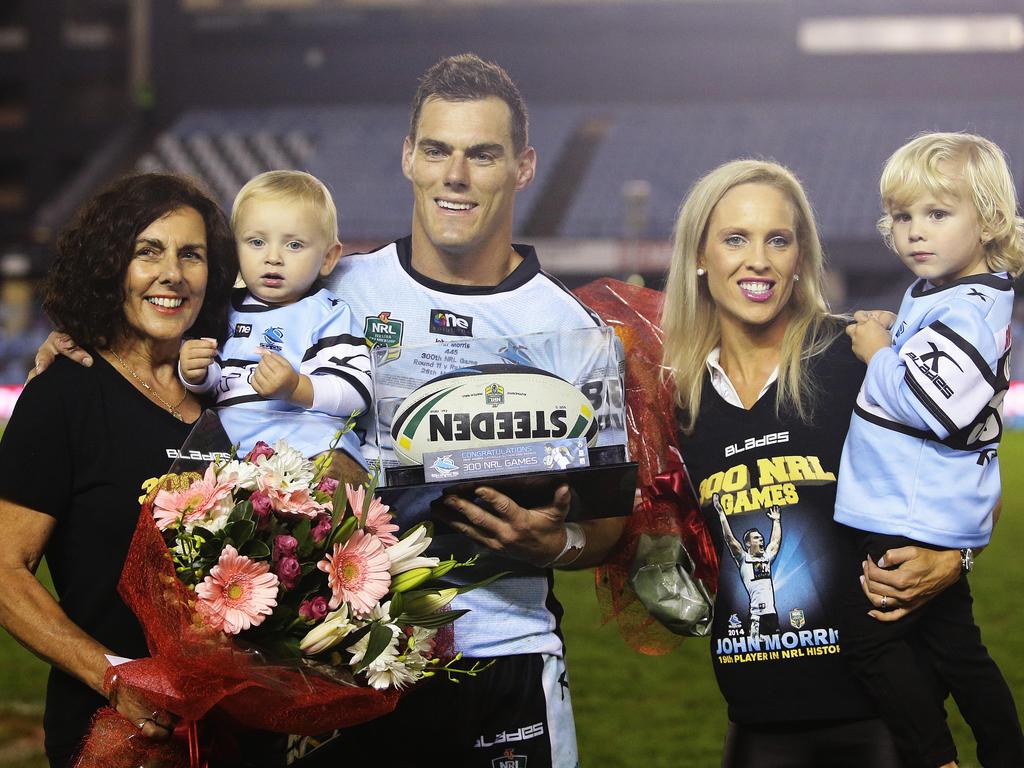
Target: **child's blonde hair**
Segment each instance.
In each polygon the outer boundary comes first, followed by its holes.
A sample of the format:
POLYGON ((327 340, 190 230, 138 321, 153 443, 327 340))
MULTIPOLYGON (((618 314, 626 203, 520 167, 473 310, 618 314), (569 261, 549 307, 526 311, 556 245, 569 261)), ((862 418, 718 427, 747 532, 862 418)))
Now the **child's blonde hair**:
POLYGON ((967 133, 940 133, 922 133, 895 151, 886 162, 880 180, 880 192, 884 215, 878 220, 878 228, 888 246, 895 251, 892 235, 892 211, 927 193, 939 199, 970 200, 978 214, 981 227, 990 238, 984 244, 987 266, 990 271, 1006 271, 1015 277, 1024 271, 1024 220, 1017 213, 1017 199, 1013 180, 1002 150, 993 142, 983 137, 967 133))
POLYGON ((324 183, 309 173, 293 170, 274 170, 259 174, 251 179, 240 189, 233 202, 230 220, 232 231, 236 230, 239 213, 243 204, 251 199, 258 198, 284 200, 303 203, 311 206, 317 211, 323 227, 322 233, 326 236, 328 243, 332 244, 338 241, 337 211, 331 194, 324 183))

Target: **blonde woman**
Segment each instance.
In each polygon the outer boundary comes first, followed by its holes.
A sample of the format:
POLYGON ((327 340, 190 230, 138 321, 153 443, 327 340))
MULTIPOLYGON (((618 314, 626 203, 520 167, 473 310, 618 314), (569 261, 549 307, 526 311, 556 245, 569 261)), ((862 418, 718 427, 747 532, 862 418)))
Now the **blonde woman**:
MULTIPOLYGON (((678 214, 663 317, 665 370, 675 386, 682 455, 722 563, 711 642, 712 663, 730 713, 723 766, 901 766, 892 738, 844 662, 835 621, 836 598, 844 581, 859 578, 840 551, 839 527, 832 520, 841 450, 865 366, 854 357, 842 320, 829 314, 822 290, 823 257, 811 209, 800 184, 786 168, 771 162, 738 160, 716 168, 695 184, 678 214), (754 544, 772 539, 773 558, 766 558, 754 544)), ((902 612, 917 607, 959 577, 959 553, 910 548, 887 553, 885 563, 899 567, 887 572, 869 562, 865 567, 865 589, 871 600, 898 594, 902 612)))

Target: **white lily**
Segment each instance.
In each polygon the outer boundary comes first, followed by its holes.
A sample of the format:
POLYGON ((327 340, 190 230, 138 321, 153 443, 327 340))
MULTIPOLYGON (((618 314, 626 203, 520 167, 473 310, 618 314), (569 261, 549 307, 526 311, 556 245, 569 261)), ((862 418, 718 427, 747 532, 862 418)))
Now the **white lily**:
POLYGON ((429 615, 446 607, 459 593, 458 588, 445 588, 412 598, 405 599, 402 606, 403 613, 413 616, 429 615))
POLYGON ((420 557, 421 553, 430 545, 431 539, 427 534, 426 527, 420 525, 410 534, 385 550, 391 563, 389 571, 392 576, 416 568, 435 568, 439 562, 439 557, 420 557))
POLYGON ((344 603, 340 608, 326 616, 323 622, 312 629, 300 642, 300 650, 307 655, 316 655, 334 646, 347 636, 356 626, 350 621, 348 604, 344 603))

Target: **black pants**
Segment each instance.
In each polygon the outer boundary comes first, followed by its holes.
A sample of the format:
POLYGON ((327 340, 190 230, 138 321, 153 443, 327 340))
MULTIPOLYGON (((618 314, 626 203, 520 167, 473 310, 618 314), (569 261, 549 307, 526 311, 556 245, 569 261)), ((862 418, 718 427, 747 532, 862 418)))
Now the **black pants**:
MULTIPOLYGON (((898 622, 879 622, 866 614, 872 607, 859 587, 857 575, 852 572, 847 580, 851 587, 843 597, 840 628, 843 655, 870 694, 890 728, 907 766, 931 768, 956 759, 956 748, 946 724, 945 712, 928 679, 933 673, 949 690, 977 740, 979 761, 985 768, 1024 767, 1024 737, 1009 687, 982 642, 980 630, 974 622, 970 589, 965 577, 898 622)), ((858 575, 863 557, 869 553, 875 561, 888 549, 905 546, 926 546, 905 538, 864 532, 848 528, 849 557, 855 561, 858 575)))
MULTIPOLYGON (((417 685, 402 699, 394 712, 366 723, 315 739, 299 742, 284 735, 252 734, 241 739, 246 752, 244 764, 247 768, 278 768, 287 764, 297 768, 338 768, 344 766, 386 766, 390 768, 422 768, 426 766, 444 766, 454 768, 494 768, 498 766, 527 766, 531 768, 565 768, 566 763, 557 764, 553 756, 557 746, 569 739, 575 764, 575 737, 563 660, 535 654, 496 658, 493 665, 474 677, 461 677, 457 683, 447 680, 443 674, 417 685), (557 681, 551 673, 552 669, 563 672, 557 681), (554 665, 545 672, 545 660, 554 665)), ((460 666, 469 667, 473 660, 462 659, 460 666)))
POLYGON ((903 766, 890 733, 884 722, 878 719, 798 724, 783 723, 752 726, 730 723, 726 738, 722 763, 722 768, 874 768, 899 768, 903 766))

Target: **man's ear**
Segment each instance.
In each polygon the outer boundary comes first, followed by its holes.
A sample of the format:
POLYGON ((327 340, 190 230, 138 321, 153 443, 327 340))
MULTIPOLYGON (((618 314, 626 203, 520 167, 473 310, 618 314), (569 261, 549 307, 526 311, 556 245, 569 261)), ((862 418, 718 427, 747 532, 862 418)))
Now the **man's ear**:
POLYGON ((520 191, 529 185, 535 176, 537 158, 535 149, 531 146, 527 146, 520 155, 517 160, 516 179, 516 191, 520 191))
POLYGON ((319 273, 321 277, 325 278, 331 274, 336 266, 342 254, 342 243, 336 241, 328 250, 325 254, 319 273))
POLYGON ((412 179, 412 169, 414 145, 412 137, 406 136, 403 143, 402 162, 402 170, 405 177, 411 181, 412 179))

